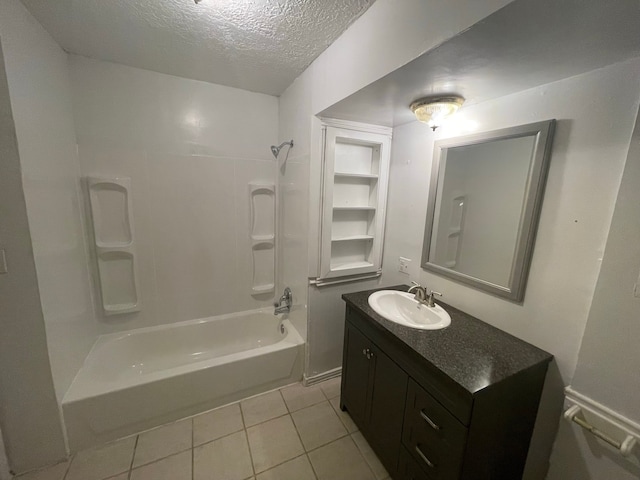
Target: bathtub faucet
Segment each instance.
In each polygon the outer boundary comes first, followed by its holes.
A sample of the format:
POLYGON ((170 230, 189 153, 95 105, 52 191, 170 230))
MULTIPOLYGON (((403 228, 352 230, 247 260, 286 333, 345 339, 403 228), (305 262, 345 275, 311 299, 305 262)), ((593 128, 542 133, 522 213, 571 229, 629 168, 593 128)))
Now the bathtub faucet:
POLYGON ((290 288, 286 287, 282 296, 280 297, 279 301, 274 303, 275 308, 274 315, 277 315, 283 313, 289 313, 291 308, 293 298, 292 297, 292 292, 290 288))

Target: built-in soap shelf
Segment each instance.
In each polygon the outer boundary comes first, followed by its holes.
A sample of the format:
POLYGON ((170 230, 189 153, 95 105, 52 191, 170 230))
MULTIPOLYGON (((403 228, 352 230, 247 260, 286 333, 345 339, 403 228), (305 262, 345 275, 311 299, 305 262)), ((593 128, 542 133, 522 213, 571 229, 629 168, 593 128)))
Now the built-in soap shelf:
POLYGON ((137 261, 134 230, 132 221, 131 180, 125 177, 106 177, 90 176, 86 178, 93 231, 94 247, 96 256, 100 295, 104 315, 114 315, 140 311, 137 261))
POLYGON ((260 295, 275 292, 275 186, 271 184, 260 184, 250 183, 249 187, 251 218, 251 226, 250 231, 253 275, 251 289, 251 295, 260 295))

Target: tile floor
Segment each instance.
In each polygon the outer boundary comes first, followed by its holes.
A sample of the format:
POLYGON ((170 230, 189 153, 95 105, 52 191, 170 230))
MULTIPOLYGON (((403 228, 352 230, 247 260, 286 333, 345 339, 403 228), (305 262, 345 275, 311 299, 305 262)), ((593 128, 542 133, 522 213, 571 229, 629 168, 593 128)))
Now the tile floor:
POLYGON ((388 474, 348 414, 339 410, 340 377, 309 387, 298 384, 251 398, 99 447, 77 453, 68 461, 43 470, 18 476, 17 480, 388 480, 388 474))

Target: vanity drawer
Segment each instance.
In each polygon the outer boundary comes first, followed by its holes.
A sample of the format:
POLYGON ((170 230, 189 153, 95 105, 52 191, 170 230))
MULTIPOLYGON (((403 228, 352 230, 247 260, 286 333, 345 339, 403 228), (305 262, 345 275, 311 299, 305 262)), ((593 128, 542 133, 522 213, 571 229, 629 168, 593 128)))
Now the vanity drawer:
POLYGON ((409 453, 402 446, 400 453, 398 467, 398 480, 432 480, 438 477, 430 476, 423 470, 409 453))
POLYGON ((467 435, 467 428, 463 425, 436 400, 413 380, 409 381, 403 431, 403 444, 418 464, 434 479, 453 479, 458 478, 464 453, 467 435))

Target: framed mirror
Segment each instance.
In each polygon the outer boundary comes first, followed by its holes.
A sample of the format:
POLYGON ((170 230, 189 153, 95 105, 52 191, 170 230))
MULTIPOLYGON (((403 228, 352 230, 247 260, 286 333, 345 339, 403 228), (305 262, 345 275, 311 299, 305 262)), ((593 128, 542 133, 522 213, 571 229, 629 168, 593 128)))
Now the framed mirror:
POLYGON ((435 146, 423 249, 422 268, 516 302, 523 300, 548 170, 555 119, 486 133, 436 141, 435 146))

